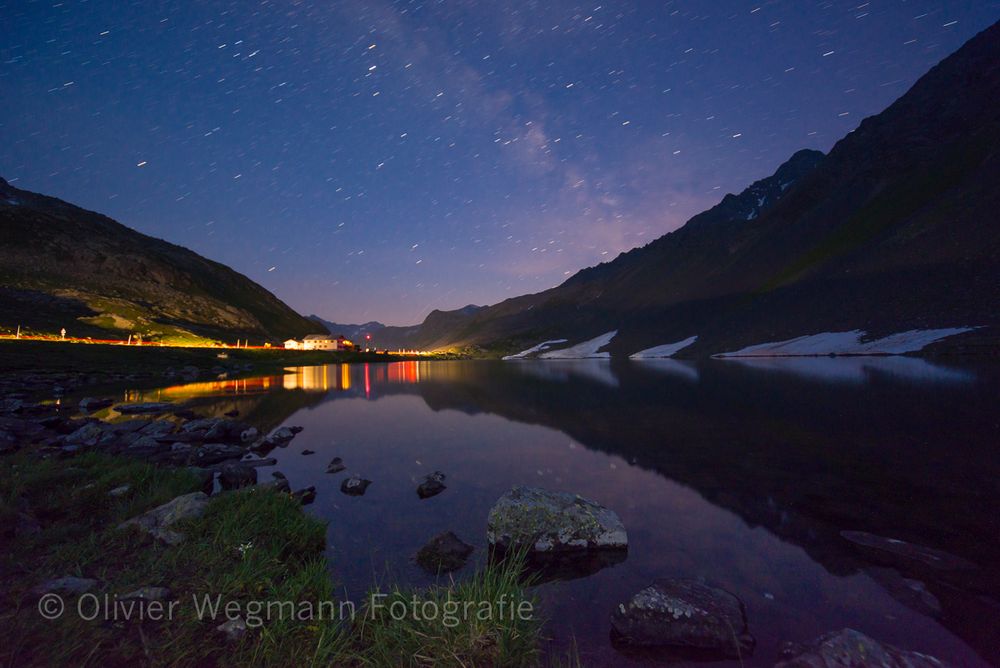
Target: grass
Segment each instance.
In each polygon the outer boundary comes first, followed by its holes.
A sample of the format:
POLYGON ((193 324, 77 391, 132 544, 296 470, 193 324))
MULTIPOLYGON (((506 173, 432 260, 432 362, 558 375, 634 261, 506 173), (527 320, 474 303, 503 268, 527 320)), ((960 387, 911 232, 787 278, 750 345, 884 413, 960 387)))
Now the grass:
POLYGON ((174 665, 503 666, 540 665, 538 620, 515 613, 520 602, 533 606, 522 580, 523 557, 490 564, 465 581, 413 592, 394 587, 383 595, 375 591, 345 622, 325 557, 325 526, 288 495, 254 488, 213 496, 203 517, 176 525, 186 538, 178 547, 157 543, 137 529, 117 529, 122 521, 199 487, 198 479, 185 469, 167 470, 131 460, 88 454, 69 460, 45 460, 23 453, 0 460, 0 533, 5 537, 0 550, 0 665, 174 665), (30 590, 37 584, 62 575, 97 579, 93 595, 114 597, 146 586, 168 586, 176 603, 169 621, 81 619, 74 606, 84 598, 66 597, 67 613, 54 622, 42 618, 30 590), (222 606, 228 602, 250 627, 240 642, 229 641, 215 628, 228 619, 222 606), (16 534, 17 516, 25 501, 42 527, 39 533, 16 534), (118 498, 107 492, 126 483, 132 488, 118 498), (419 610, 399 616, 396 601, 419 610), (441 614, 428 620, 430 607, 435 605, 441 614), (492 614, 482 615, 484 601, 492 614))

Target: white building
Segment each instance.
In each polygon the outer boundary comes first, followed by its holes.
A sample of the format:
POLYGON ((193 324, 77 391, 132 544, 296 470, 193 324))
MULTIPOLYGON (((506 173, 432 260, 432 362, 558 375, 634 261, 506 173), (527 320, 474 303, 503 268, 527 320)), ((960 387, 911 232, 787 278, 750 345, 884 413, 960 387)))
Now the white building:
POLYGON ((300 341, 293 339, 289 339, 284 342, 284 349, 302 349, 302 344, 300 341))

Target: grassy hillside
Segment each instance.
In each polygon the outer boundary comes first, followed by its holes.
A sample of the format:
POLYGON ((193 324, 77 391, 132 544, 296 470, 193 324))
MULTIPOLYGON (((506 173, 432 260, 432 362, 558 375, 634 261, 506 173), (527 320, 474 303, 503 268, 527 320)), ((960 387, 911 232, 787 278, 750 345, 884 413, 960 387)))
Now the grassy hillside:
POLYGON ((73 335, 100 338, 121 338, 133 334, 172 342, 245 338, 278 340, 323 331, 320 326, 298 314, 265 289, 232 269, 173 244, 138 233, 104 216, 49 197, 17 189, 0 180, 0 325, 8 329, 20 325, 30 330, 52 332, 64 327, 73 335))

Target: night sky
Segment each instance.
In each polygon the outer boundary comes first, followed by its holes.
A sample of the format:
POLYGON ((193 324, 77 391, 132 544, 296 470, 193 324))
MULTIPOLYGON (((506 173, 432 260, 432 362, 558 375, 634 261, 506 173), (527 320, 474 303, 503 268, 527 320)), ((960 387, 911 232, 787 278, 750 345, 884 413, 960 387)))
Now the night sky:
POLYGON ((415 323, 433 309, 488 303, 557 285, 570 274, 657 237, 773 170, 799 148, 829 149, 835 141, 900 96, 920 75, 1000 17, 1000 1, 887 0, 862 3, 806 0, 665 2, 463 1, 368 1, 160 2, 0 0, 0 174, 18 187, 57 196, 230 265, 264 285, 299 311, 343 322, 415 323))

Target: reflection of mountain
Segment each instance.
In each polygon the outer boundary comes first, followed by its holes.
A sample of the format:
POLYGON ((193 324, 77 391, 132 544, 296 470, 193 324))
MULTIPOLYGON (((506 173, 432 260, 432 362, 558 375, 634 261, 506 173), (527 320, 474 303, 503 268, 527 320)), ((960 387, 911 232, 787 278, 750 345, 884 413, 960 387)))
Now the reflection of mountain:
MULTIPOLYGON (((1000 496, 1000 464, 994 454, 1000 431, 985 393, 970 383, 920 382, 920 374, 896 375, 892 365, 883 373, 877 360, 866 360, 863 370, 848 362, 850 383, 822 382, 832 370, 826 367, 820 377, 804 375, 801 369, 772 374, 722 361, 702 363, 695 372, 701 379, 693 384, 690 375, 667 375, 643 365, 614 363, 612 369, 621 384, 618 388, 580 373, 528 374, 519 364, 489 363, 462 366, 465 373, 442 382, 426 377, 416 388, 431 408, 491 412, 511 419, 558 429, 589 448, 611 453, 697 490, 709 501, 797 545, 833 574, 855 573, 868 566, 838 532, 845 529, 862 530, 946 549, 982 566, 976 573, 908 573, 923 579, 943 604, 942 622, 994 662, 1000 659, 992 639, 1000 636, 1000 618, 992 601, 1000 599, 1000 516, 988 510, 1000 496), (859 392, 857 373, 868 381, 859 392)), ((963 371, 949 371, 944 379, 973 379, 963 371)), ((996 384, 996 377, 976 380, 996 384)))

